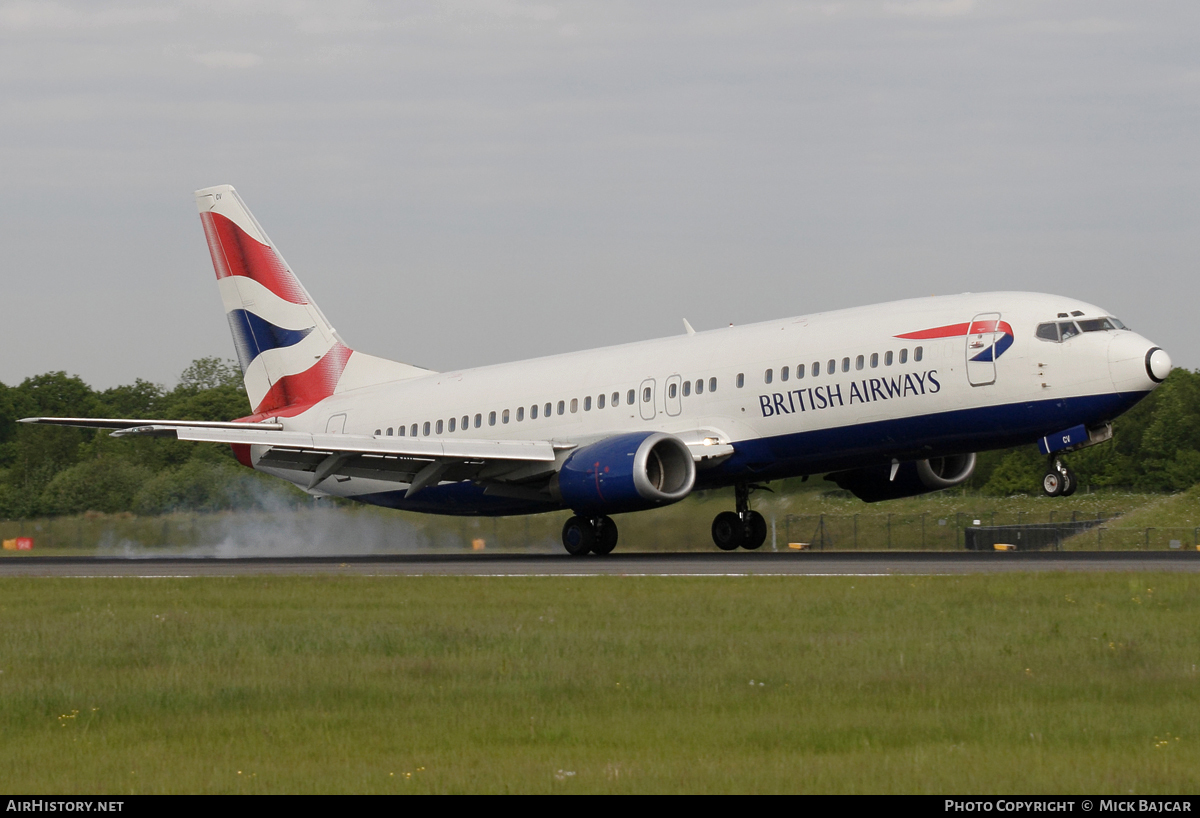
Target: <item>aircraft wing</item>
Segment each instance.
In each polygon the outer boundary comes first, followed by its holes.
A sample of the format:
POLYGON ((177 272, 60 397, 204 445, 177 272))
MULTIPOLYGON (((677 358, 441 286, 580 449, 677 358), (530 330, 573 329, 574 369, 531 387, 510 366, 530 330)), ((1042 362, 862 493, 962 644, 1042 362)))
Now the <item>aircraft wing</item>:
POLYGON ((245 445, 254 447, 255 466, 309 473, 307 488, 311 490, 332 476, 358 477, 409 484, 409 497, 428 485, 444 480, 475 480, 480 482, 515 483, 546 478, 557 469, 555 450, 574 448, 568 444, 556 444, 543 440, 496 440, 492 439, 384 437, 338 434, 317 434, 284 430, 282 424, 120 419, 56 418, 25 418, 21 422, 112 430, 112 436, 164 437, 187 441, 245 445))
MULTIPOLYGON (((312 491, 328 478, 355 477, 407 484, 407 497, 437 482, 471 480, 484 486, 486 493, 535 500, 550 500, 546 491, 549 479, 558 469, 566 452, 590 441, 510 440, 474 438, 392 437, 286 431, 280 423, 211 422, 168 420, 65 418, 42 417, 21 419, 27 423, 111 430, 112 437, 164 437, 187 441, 253 446, 254 466, 302 473, 296 481, 312 491)), ((733 447, 709 429, 680 434, 699 466, 724 459, 733 453, 733 447)))

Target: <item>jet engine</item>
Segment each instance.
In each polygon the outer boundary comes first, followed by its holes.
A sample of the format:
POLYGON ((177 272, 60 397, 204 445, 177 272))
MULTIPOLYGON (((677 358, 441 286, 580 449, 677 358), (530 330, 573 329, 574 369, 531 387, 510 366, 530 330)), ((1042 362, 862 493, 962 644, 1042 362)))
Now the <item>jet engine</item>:
POLYGON ((830 474, 826 478, 833 481, 840 487, 851 492, 865 502, 874 502, 918 495, 960 485, 970 477, 975 467, 976 457, 974 453, 969 453, 900 463, 893 478, 891 464, 874 466, 830 474))
POLYGON ((694 486, 696 475, 694 460, 686 444, 677 437, 661 432, 640 432, 614 436, 577 449, 568 456, 555 478, 552 489, 564 505, 581 514, 608 514, 646 509, 676 502, 687 496, 694 486))

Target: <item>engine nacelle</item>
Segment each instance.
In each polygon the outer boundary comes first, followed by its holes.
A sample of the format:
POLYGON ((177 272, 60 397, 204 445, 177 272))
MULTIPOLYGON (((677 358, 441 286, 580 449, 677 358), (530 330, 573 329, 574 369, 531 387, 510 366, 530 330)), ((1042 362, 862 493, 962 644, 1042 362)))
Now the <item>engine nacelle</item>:
POLYGON ((579 513, 606 514, 646 509, 679 501, 689 494, 695 484, 696 470, 692 455, 686 444, 677 437, 661 432, 641 432, 614 436, 577 449, 565 460, 555 479, 554 489, 564 505, 579 513))
POLYGON ((913 496, 960 485, 970 477, 975 467, 976 457, 973 453, 900 463, 894 479, 890 479, 891 464, 863 468, 827 475, 827 479, 831 479, 841 488, 850 491, 865 502, 874 502, 913 496))

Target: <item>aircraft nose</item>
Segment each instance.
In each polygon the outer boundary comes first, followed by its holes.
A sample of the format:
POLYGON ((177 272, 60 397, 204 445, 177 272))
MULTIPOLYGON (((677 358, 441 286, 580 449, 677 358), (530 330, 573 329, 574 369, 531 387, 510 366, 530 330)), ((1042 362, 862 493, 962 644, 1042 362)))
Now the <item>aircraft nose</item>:
POLYGON ((1155 383, 1162 383, 1172 370, 1172 362, 1168 352, 1158 347, 1153 347, 1146 352, 1144 360, 1147 374, 1155 383))
POLYGON ((1114 387, 1121 392, 1150 391, 1164 381, 1172 369, 1172 362, 1168 353, 1137 333, 1125 331, 1115 333, 1108 347, 1109 369, 1114 387))

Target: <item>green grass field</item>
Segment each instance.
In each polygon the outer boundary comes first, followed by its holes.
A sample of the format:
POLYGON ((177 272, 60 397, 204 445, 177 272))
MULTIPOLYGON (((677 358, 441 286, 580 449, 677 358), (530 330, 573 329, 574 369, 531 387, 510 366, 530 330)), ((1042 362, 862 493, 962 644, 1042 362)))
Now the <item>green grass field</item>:
POLYGON ((0 786, 5 792, 78 793, 213 792, 716 792, 1193 793, 1200 789, 1200 577, 1175 574, 1035 574, 961 577, 493 578, 0 579, 0 786))

